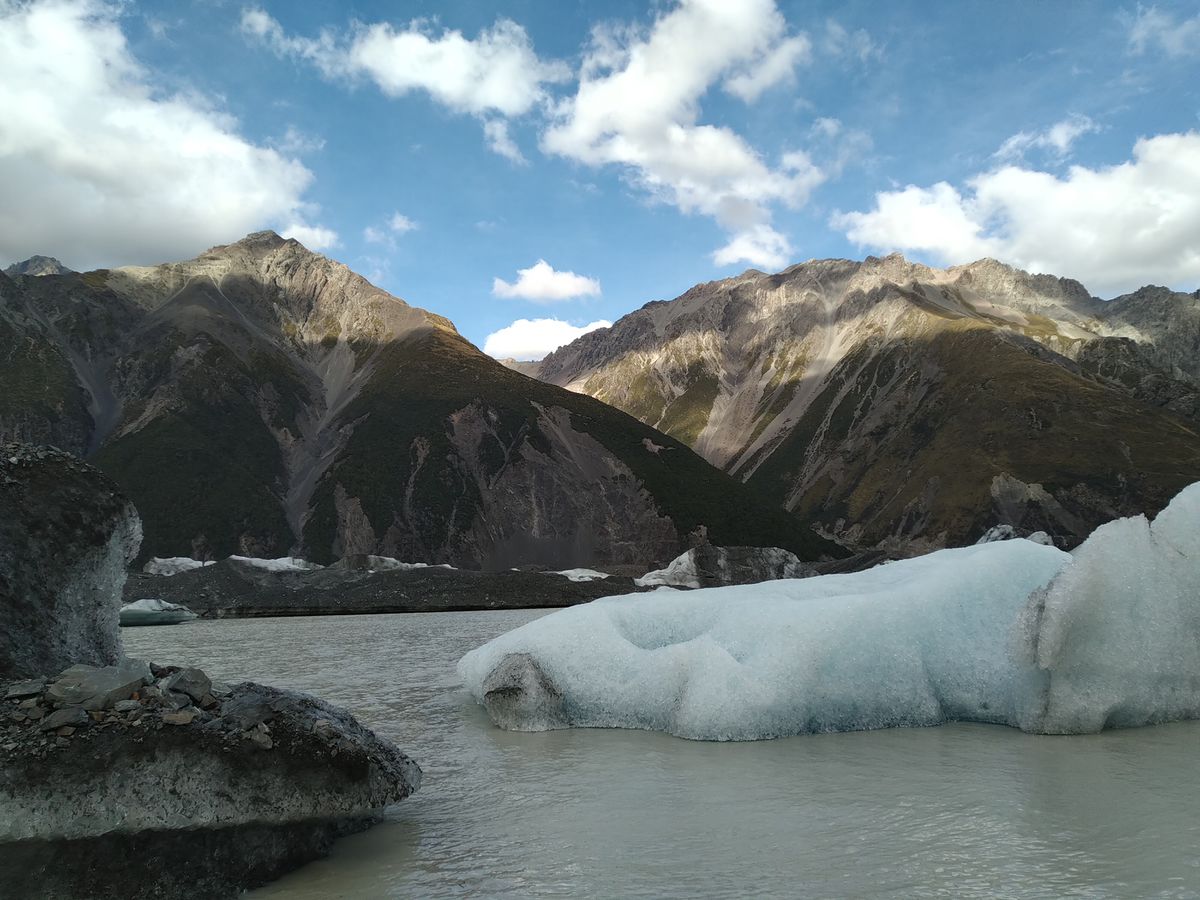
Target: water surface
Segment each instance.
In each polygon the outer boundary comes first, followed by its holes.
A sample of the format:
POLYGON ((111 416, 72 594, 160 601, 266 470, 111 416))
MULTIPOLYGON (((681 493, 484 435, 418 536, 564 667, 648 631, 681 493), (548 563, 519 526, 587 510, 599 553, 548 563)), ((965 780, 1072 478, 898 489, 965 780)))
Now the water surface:
POLYGON ((1000 726, 965 725, 816 736, 737 744, 692 742, 654 733, 596 730, 519 734, 499 731, 461 689, 453 667, 462 653, 544 612, 503 611, 192 622, 181 626, 123 630, 127 653, 160 662, 195 664, 224 682, 247 679, 308 691, 349 709, 418 760, 426 774, 421 792, 390 810, 383 825, 338 843, 332 855, 250 895, 257 898, 638 897, 1133 897, 1200 898, 1200 722, 1066 738, 1031 736, 1000 726))

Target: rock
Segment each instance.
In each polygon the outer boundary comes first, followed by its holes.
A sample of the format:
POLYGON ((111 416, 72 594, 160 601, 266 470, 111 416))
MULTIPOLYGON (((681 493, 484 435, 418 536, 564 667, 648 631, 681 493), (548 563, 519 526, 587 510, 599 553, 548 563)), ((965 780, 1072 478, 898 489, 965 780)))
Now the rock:
POLYGON ((486 678, 483 685, 484 706, 495 724, 507 730, 528 731, 540 731, 568 727, 569 722, 562 708, 563 696, 529 654, 508 654, 486 678))
POLYGON ((647 587, 660 585, 696 588, 746 584, 786 578, 802 578, 818 574, 814 566, 802 562, 793 553, 777 548, 747 547, 718 547, 706 543, 692 549, 676 558, 664 569, 654 571, 634 580, 637 585, 647 587))
POLYGON ((71 455, 54 449, 7 443, 0 448, 0 678, 29 678, 82 662, 101 666, 117 661, 121 643, 116 623, 127 564, 135 557, 141 538, 141 525, 135 509, 108 478, 71 455))
POLYGON ((204 672, 197 668, 189 667, 182 669, 167 677, 162 686, 165 690, 179 692, 185 694, 198 704, 209 694, 211 687, 211 682, 204 672))
POLYGON ((164 724, 178 726, 189 725, 194 721, 199 711, 193 708, 187 708, 162 714, 162 720, 164 724))
POLYGON ((120 701, 114 704, 112 708, 115 713, 126 713, 142 709, 142 705, 140 701, 135 699, 129 699, 120 701))
POLYGON ((41 680, 32 680, 15 683, 9 686, 4 695, 7 700, 18 699, 33 698, 41 695, 45 689, 45 682, 41 680))
POLYGON ((46 698, 55 705, 76 705, 88 710, 100 710, 109 708, 118 701, 128 699, 143 686, 150 683, 153 677, 147 663, 138 660, 126 659, 116 665, 101 667, 85 665, 75 665, 60 674, 47 689, 46 698))
POLYGON ((64 726, 84 727, 90 724, 90 719, 86 711, 79 707, 68 707, 51 713, 42 720, 39 726, 41 731, 52 731, 64 726))
POLYGON ((254 723, 249 741, 201 719, 192 709, 193 722, 155 729, 119 723, 56 739, 49 754, 5 751, 0 766, 0 895, 17 897, 86 897, 98 900, 233 896, 326 853, 335 837, 367 827, 386 806, 402 799, 420 787, 421 770, 409 757, 358 723, 349 713, 307 695, 244 682, 233 687, 226 705, 237 711, 269 712, 271 724, 254 723))

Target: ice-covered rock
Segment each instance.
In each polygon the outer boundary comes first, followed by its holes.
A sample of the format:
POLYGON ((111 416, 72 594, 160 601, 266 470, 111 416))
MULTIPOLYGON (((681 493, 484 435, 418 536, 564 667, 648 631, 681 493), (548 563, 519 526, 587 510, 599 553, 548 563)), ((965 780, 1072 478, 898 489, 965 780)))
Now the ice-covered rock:
POLYGON ((297 557, 285 557, 273 559, 265 559, 233 555, 228 558, 235 562, 273 572, 289 572, 314 570, 324 568, 320 565, 297 557))
POLYGON ((197 618, 197 614, 184 605, 172 603, 156 598, 144 598, 121 606, 119 624, 124 627, 177 624, 197 618))
POLYGON ((1016 528, 1009 524, 1000 524, 991 527, 974 543, 978 545, 1000 541, 1024 538, 1033 542, 1049 546, 1054 546, 1053 539, 1044 531, 1038 531, 1022 536, 1016 528))
POLYGON ((165 558, 153 557, 144 565, 142 570, 145 574, 165 576, 172 576, 180 573, 215 564, 215 561, 206 561, 196 560, 189 557, 171 557, 165 558))
POLYGON ((562 576, 573 582, 584 582, 608 579, 611 576, 607 573, 587 568, 575 568, 571 569, 547 573, 562 576))
POLYGON ((738 740, 962 720, 1006 724, 1041 733, 1074 733, 1200 716, 1200 487, 1199 483, 1185 490, 1150 524, 1142 517, 1118 520, 1098 529, 1073 555, 1027 540, 1002 541, 933 553, 856 573, 678 593, 656 593, 606 598, 546 616, 476 649, 459 661, 459 672, 471 694, 486 705, 501 673, 503 725, 536 730, 554 726, 554 716, 521 712, 545 709, 547 697, 555 697, 558 719, 577 726, 648 728, 699 739, 738 740), (522 683, 534 686, 536 698, 518 697, 522 683))
POLYGON ((691 549, 673 560, 666 568, 650 572, 634 581, 638 586, 651 587, 660 585, 695 588, 758 583, 776 579, 809 577, 815 573, 815 569, 799 560, 793 553, 779 548, 757 547, 720 547, 706 544, 691 549))
POLYGON ((25 677, 60 671, 74 663, 107 664, 119 659, 120 639, 117 623, 120 596, 129 562, 135 557, 141 540, 141 522, 134 508, 106 476, 67 453, 50 448, 7 443, 0 447, 0 677, 25 677))

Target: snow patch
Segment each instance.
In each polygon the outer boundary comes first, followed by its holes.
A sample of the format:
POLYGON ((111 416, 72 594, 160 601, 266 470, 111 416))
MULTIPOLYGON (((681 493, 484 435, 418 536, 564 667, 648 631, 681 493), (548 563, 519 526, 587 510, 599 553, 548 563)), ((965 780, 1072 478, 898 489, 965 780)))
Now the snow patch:
POLYGON ((606 579, 611 576, 607 573, 600 572, 596 570, 584 568, 575 568, 566 570, 544 573, 563 576, 573 582, 587 582, 606 579))
POLYGON ((1024 539, 940 551, 861 572, 676 593, 658 592, 611 597, 556 612, 493 640, 463 657, 457 668, 469 691, 484 705, 503 703, 507 726, 535 730, 561 726, 645 728, 696 739, 745 740, 815 732, 932 725, 954 720, 1007 724, 1038 733, 1074 733, 1200 717, 1200 488, 1200 483, 1183 491, 1151 524, 1142 516, 1102 525, 1073 555, 1024 539), (525 680, 556 699, 553 715, 511 722, 523 705, 512 698, 489 698, 484 681, 513 655, 524 656, 525 680))
POLYGON ((230 560, 272 572, 288 572, 317 570, 325 567, 297 557, 287 557, 272 559, 254 558, 234 555, 229 557, 230 560))
POLYGON ((172 576, 183 572, 190 571, 215 564, 215 561, 201 561, 186 557, 172 557, 166 558, 152 557, 144 566, 142 571, 146 574, 164 576, 172 576))

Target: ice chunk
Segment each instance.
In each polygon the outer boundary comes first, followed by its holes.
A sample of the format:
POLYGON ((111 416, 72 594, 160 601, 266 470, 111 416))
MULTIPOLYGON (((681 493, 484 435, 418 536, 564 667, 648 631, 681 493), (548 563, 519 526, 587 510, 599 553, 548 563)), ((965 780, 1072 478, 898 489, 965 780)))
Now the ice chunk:
MULTIPOLYGON (((1018 539, 1022 537, 1011 524, 1002 524, 993 526, 978 539, 977 544, 984 544, 998 541, 1018 539)), ((1050 546, 1054 545, 1053 539, 1044 531, 1036 531, 1023 538, 1037 543, 1050 546)))
POLYGON ((422 562, 409 563, 400 561, 394 558, 370 555, 366 558, 370 571, 406 571, 427 568, 440 568, 453 570, 455 568, 448 564, 439 564, 433 565, 422 562))
POLYGON ((562 576, 573 582, 586 582, 607 579, 611 575, 596 570, 584 568, 575 568, 561 571, 549 572, 545 574, 554 574, 562 576))
POLYGON ((144 574, 170 576, 200 568, 213 565, 216 561, 201 561, 186 557, 175 557, 163 558, 153 557, 144 565, 143 570, 144 574))
POLYGON ((635 585, 643 587, 668 586, 699 588, 700 584, 695 562, 694 555, 689 552, 676 557, 666 568, 652 571, 640 577, 634 579, 635 585))
POLYGON ((538 698, 504 697, 506 727, 552 727, 554 716, 514 726, 523 709, 545 710, 545 697, 556 697, 555 716, 574 726, 653 728, 689 738, 745 740, 809 732, 934 724, 950 720, 1004 723, 1039 732, 1080 732, 1200 716, 1200 484, 1185 490, 1150 526, 1143 517, 1116 521, 1097 530, 1073 555, 1024 539, 942 551, 856 573, 676 593, 658 592, 607 598, 553 613, 477 648, 459 662, 459 674, 476 699, 485 702, 485 682, 498 671, 523 674, 502 680, 509 695, 525 683, 537 686, 538 698))
POLYGON ((185 606, 168 602, 157 598, 144 598, 121 606, 119 620, 121 626, 165 625, 176 624, 197 618, 197 614, 185 606))
POLYGON ((320 565, 297 557, 287 557, 272 559, 255 558, 233 555, 228 558, 236 562, 273 572, 287 572, 317 570, 324 567, 320 565))
POLYGON ((712 587, 721 585, 748 584, 777 579, 809 577, 816 571, 802 562, 792 552, 772 547, 720 547, 706 544, 689 550, 672 561, 666 568, 650 572, 635 580, 635 584, 644 587, 663 585, 690 588, 712 587))

